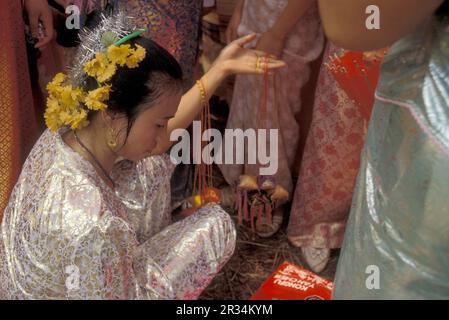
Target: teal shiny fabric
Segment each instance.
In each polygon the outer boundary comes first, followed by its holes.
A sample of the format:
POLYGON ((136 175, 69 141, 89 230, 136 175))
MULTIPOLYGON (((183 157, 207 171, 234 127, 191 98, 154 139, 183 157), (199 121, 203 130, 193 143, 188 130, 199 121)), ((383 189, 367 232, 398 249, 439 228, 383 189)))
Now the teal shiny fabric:
POLYGON ((383 64, 375 105, 362 157, 362 161, 335 281, 334 299, 449 299, 449 30, 445 22, 428 21, 415 33, 399 41, 392 47, 383 64))

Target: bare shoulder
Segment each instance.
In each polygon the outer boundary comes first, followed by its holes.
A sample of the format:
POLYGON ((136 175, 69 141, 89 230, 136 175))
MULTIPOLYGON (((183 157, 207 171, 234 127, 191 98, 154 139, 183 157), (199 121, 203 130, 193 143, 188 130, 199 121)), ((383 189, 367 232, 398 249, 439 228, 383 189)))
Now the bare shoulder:
POLYGON ((320 11, 323 23, 327 36, 331 41, 340 46, 347 49, 359 51, 366 51, 378 49, 386 47, 415 30, 423 23, 433 15, 438 8, 444 1, 442 0, 428 0, 424 1, 420 0, 363 0, 319 0, 320 11))

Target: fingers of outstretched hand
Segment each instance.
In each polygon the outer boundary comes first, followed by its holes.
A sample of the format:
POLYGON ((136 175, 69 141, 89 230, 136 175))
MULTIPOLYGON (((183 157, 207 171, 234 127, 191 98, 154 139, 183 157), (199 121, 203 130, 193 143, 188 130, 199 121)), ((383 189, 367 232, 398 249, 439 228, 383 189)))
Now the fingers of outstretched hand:
POLYGON ((275 70, 280 69, 286 67, 286 66, 285 62, 277 60, 278 61, 271 61, 267 63, 262 63, 260 68, 257 69, 257 73, 262 74, 266 73, 270 74, 274 74, 275 70))
POLYGON ((257 54, 254 64, 256 69, 258 73, 263 73, 266 71, 282 68, 286 66, 286 63, 283 61, 278 59, 273 56, 257 54))
POLYGON ((260 74, 269 73, 267 74, 272 74, 278 69, 285 67, 286 63, 283 61, 271 58, 266 58, 258 56, 252 55, 247 61, 247 63, 241 64, 238 66, 234 63, 234 67, 238 69, 236 73, 260 74))

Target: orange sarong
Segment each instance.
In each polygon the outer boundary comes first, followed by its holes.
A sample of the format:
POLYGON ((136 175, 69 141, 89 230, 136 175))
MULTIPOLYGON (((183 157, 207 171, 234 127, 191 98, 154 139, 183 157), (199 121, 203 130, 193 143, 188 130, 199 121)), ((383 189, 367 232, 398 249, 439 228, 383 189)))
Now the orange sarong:
POLYGON ((27 60, 24 26, 22 15, 22 9, 20 1, 0 1, 0 8, 0 124, 0 221, 12 189, 20 173, 22 164, 36 139, 38 132, 27 60))

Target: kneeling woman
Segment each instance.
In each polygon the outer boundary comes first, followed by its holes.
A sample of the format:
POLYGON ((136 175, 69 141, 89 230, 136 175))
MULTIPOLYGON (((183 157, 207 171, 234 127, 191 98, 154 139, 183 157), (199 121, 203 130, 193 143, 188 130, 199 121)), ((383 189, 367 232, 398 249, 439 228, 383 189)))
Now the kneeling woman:
MULTIPOLYGON (((229 216, 217 205, 205 206, 193 215, 177 223, 170 224, 169 183, 173 166, 168 155, 163 154, 170 148, 169 133, 178 128, 186 128, 201 111, 203 103, 227 75, 235 73, 263 73, 255 68, 259 53, 242 48, 255 37, 250 36, 237 40, 224 49, 214 65, 195 87, 182 96, 182 73, 179 65, 172 56, 152 41, 141 37, 128 26, 127 18, 120 14, 103 20, 97 28, 83 37, 75 66, 67 77, 59 73, 48 86, 49 98, 45 117, 50 130, 44 132, 27 159, 4 214, 0 243, 0 299, 196 299, 232 254, 235 246, 235 229, 229 216)), ((282 61, 264 59, 267 70, 285 66, 282 61)))

